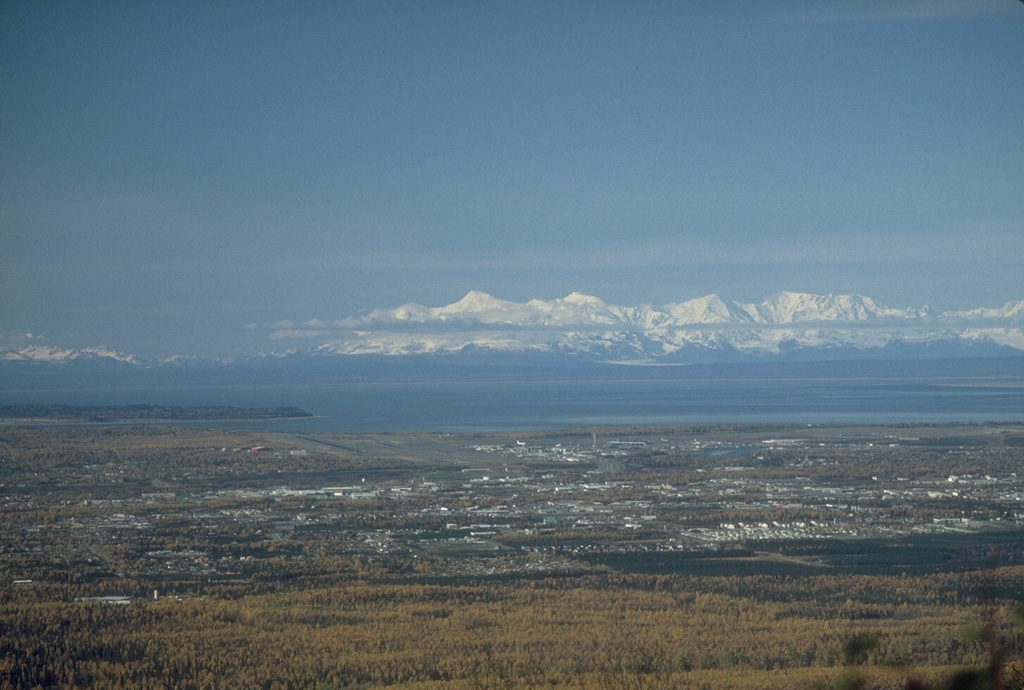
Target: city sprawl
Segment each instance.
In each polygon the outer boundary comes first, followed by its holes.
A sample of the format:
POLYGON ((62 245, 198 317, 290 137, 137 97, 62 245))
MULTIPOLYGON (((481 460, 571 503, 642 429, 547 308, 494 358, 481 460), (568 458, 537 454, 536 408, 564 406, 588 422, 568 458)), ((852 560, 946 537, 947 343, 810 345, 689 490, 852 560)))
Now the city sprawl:
MULTIPOLYGON (((11 425, 0 427, 0 569, 6 667, 9 687, 117 687, 165 673, 175 687, 203 687, 201 671, 220 667, 222 688, 275 679, 276 687, 371 687, 407 683, 430 687, 623 687, 779 687, 831 678, 856 658, 870 678, 900 668, 899 679, 932 678, 985 660, 985 646, 964 641, 963 630, 1015 605, 1024 580, 1024 425, 622 427, 522 433, 454 434, 421 432, 312 435, 195 429, 182 425, 11 425), (188 659, 158 664, 126 649, 155 644, 171 620, 188 659), (281 657, 284 637, 313 640, 322 627, 336 636, 281 657), (845 645, 867 634, 871 653, 851 656, 845 645), (26 623, 38 616, 63 618, 71 629, 26 623), (110 640, 97 661, 85 631, 110 640), (281 664, 302 664, 291 682, 280 681, 281 664), (444 643, 431 652, 413 628, 444 643), (222 653, 224 645, 250 649, 242 658, 222 653), (244 661, 251 654, 264 654, 268 667, 244 661)), ((1005 619, 994 621, 1010 654, 1022 643, 1005 619)))

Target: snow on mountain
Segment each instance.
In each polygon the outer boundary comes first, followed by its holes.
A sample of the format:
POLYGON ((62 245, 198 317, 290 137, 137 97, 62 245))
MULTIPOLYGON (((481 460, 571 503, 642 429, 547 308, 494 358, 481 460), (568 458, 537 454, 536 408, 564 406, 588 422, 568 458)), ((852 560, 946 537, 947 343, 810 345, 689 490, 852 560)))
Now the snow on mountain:
POLYGON ((999 345, 1024 351, 1024 329, 1020 328, 968 328, 959 332, 959 337, 968 341, 988 341, 999 345))
POLYGON ((935 315, 927 308, 890 308, 861 295, 819 295, 784 291, 758 304, 728 301, 714 294, 668 305, 621 306, 609 304, 596 297, 576 292, 555 300, 534 299, 524 303, 502 300, 480 291, 472 291, 456 302, 439 308, 410 304, 391 310, 377 310, 365 319, 349 322, 353 329, 317 349, 320 354, 415 354, 455 352, 470 348, 512 352, 553 352, 585 354, 606 359, 652 359, 694 351, 720 351, 764 355, 776 354, 798 348, 851 348, 870 351, 896 343, 919 343, 939 339, 957 339, 967 344, 985 342, 1024 350, 1021 328, 1003 321, 1024 318, 1024 302, 1012 302, 998 310, 981 310, 935 315), (971 321, 970 330, 955 327, 955 320, 971 321), (986 324, 990 320, 1001 320, 1000 324, 986 324))
POLYGON ((786 324, 817 321, 864 321, 876 319, 904 319, 919 318, 927 315, 927 309, 895 309, 878 305, 870 298, 858 295, 818 295, 790 292, 782 292, 757 306, 756 309, 761 321, 767 323, 786 324))
POLYGON ((536 299, 521 303, 499 299, 475 289, 453 304, 433 308, 409 303, 393 310, 375 310, 357 325, 380 324, 390 322, 473 321, 483 324, 535 325, 622 324, 647 327, 750 323, 779 324, 825 321, 861 321, 877 319, 915 319, 930 315, 927 309, 896 309, 878 305, 872 299, 857 295, 817 295, 784 291, 758 305, 724 300, 717 295, 710 295, 664 306, 626 307, 608 304, 596 297, 575 292, 563 298, 545 301, 536 299))
POLYGON ((80 350, 80 356, 86 358, 91 358, 106 359, 131 364, 137 364, 136 356, 132 354, 119 352, 105 347, 91 347, 80 350))
POLYGON ((382 320, 393 319, 403 321, 424 321, 434 317, 433 310, 418 304, 406 304, 392 311, 377 310, 371 314, 371 318, 382 320))
POLYGON ((627 322, 623 310, 609 305, 596 297, 575 292, 563 298, 550 301, 532 300, 526 305, 533 311, 535 323, 548 326, 593 325, 606 326, 620 326, 627 322))
POLYGON ((0 356, 4 361, 32 361, 54 363, 69 361, 77 356, 77 351, 42 345, 31 345, 28 346, 6 349, 0 356))
POLYGON ((598 298, 578 293, 573 293, 564 298, 547 301, 534 299, 524 304, 500 299, 475 289, 456 302, 442 307, 428 307, 416 304, 407 304, 392 310, 376 310, 364 319, 345 322, 354 327, 363 327, 387 323, 414 322, 424 323, 428 322, 465 324, 472 323, 497 325, 502 324, 518 326, 537 325, 563 325, 583 323, 615 324, 621 319, 621 315, 598 298))
MULTIPOLYGON (((728 300, 714 294, 665 305, 622 306, 607 303, 599 298, 576 291, 562 298, 519 302, 500 299, 481 291, 470 291, 460 301, 433 308, 412 303, 392 309, 377 309, 366 316, 333 322, 311 321, 297 328, 291 321, 278 323, 271 339, 322 343, 314 348, 298 347, 268 355, 264 359, 293 359, 308 355, 422 355, 479 351, 576 355, 600 361, 667 362, 705 361, 709 358, 760 357, 838 353, 909 352, 906 348, 929 347, 931 352, 1024 352, 1024 301, 1009 302, 1001 308, 935 313, 927 308, 891 308, 859 295, 819 295, 783 291, 757 304, 728 300)), ((151 362, 105 347, 76 349, 60 347, 37 335, 0 336, 0 363, 129 365, 142 369, 216 365, 212 362, 180 357, 151 362)))
POLYGON ((473 290, 456 303, 432 310, 432 316, 437 319, 444 320, 451 318, 467 318, 474 319, 482 323, 520 323, 529 315, 529 306, 496 298, 486 293, 473 290))
POLYGON ((668 305, 664 308, 673 325, 682 326, 696 324, 744 323, 758 320, 755 306, 742 304, 734 302, 726 302, 716 295, 709 295, 675 304, 668 305))
POLYGON ((97 361, 102 360, 132 364, 138 363, 134 355, 123 353, 104 347, 94 347, 81 349, 63 348, 51 345, 32 344, 32 345, 15 346, 0 349, 0 360, 12 362, 33 362, 53 364, 65 364, 70 362, 92 360, 97 361))
POLYGON ((980 308, 967 311, 951 312, 944 314, 944 316, 953 318, 974 319, 1004 319, 1024 316, 1024 300, 1007 302, 1003 307, 996 309, 990 309, 980 308))

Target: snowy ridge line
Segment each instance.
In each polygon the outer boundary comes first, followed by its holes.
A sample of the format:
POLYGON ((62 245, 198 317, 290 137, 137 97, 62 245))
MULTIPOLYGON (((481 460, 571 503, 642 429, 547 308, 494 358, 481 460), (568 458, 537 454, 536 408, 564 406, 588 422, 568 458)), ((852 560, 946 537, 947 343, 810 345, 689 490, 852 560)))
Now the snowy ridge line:
POLYGON ((316 348, 318 354, 333 355, 379 354, 398 355, 460 352, 469 348, 497 351, 585 354, 607 360, 656 359, 687 352, 710 351, 769 355, 811 348, 868 350, 938 342, 966 349, 986 345, 1024 350, 1024 301, 1010 302, 1002 308, 936 313, 927 307, 904 309, 887 307, 861 295, 818 295, 784 291, 758 304, 727 301, 714 294, 669 305, 619 306, 576 291, 561 299, 511 302, 474 290, 458 301, 438 308, 409 303, 394 309, 372 311, 369 316, 330 323, 308 323, 316 332, 299 329, 275 333, 272 337, 324 337, 336 328, 336 337, 316 348))
POLYGON ((503 300, 474 289, 459 301, 440 307, 429 307, 412 303, 392 309, 379 309, 362 318, 345 319, 330 324, 315 322, 320 325, 353 328, 380 326, 386 324, 444 322, 459 320, 492 324, 525 325, 542 325, 623 324, 648 327, 660 325, 760 324, 764 325, 846 321, 854 322, 934 319, 938 321, 963 320, 1010 319, 1024 316, 1024 300, 1007 303, 1003 308, 936 313, 928 307, 900 309, 880 305, 870 298, 858 295, 819 295, 791 292, 782 292, 758 304, 724 300, 715 294, 680 302, 663 305, 622 306, 606 303, 599 298, 575 292, 563 298, 545 301, 536 299, 521 303, 503 300))
MULTIPOLYGON (((1024 300, 1010 302, 1000 308, 985 308, 937 313, 929 308, 892 308, 860 295, 820 295, 783 291, 757 304, 726 300, 714 294, 667 305, 620 306, 577 291, 559 299, 513 302, 474 289, 456 302, 435 308, 412 303, 392 309, 378 309, 365 316, 334 321, 278 322, 269 333, 270 341, 304 341, 307 345, 283 347, 261 356, 267 360, 340 355, 424 355, 484 351, 496 353, 552 353, 612 362, 664 361, 685 363, 707 357, 835 356, 861 353, 907 357, 908 348, 925 348, 928 352, 962 356, 1024 353, 1024 300)), ((0 336, 0 363, 75 366, 85 363, 165 368, 228 364, 235 360, 211 361, 185 355, 149 361, 105 346, 77 349, 56 346, 36 334, 0 336)))

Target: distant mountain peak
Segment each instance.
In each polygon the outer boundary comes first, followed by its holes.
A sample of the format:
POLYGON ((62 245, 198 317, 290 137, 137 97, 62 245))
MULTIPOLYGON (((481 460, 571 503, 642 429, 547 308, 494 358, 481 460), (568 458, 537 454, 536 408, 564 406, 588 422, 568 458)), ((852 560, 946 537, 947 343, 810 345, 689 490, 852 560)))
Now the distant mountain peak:
POLYGON ((463 298, 449 306, 453 307, 457 306, 465 309, 476 308, 480 306, 485 306, 493 304, 497 302, 503 302, 503 300, 499 300, 488 293, 477 290, 470 290, 463 298))
POLYGON ((503 300, 494 297, 488 293, 476 290, 471 290, 459 301, 437 309, 437 313, 442 315, 453 314, 473 314, 485 312, 506 310, 520 306, 516 303, 503 300))
POLYGON ((603 306, 605 303, 600 298, 580 292, 574 291, 562 299, 563 302, 584 305, 603 306))

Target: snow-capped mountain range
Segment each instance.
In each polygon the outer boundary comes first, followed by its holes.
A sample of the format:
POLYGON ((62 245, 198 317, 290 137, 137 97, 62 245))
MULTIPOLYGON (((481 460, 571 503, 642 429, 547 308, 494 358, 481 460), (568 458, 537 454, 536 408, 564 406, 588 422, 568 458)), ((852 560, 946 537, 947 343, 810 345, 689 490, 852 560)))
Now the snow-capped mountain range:
MULTIPOLYGON (((61 347, 54 345, 36 342, 20 342, 16 344, 0 347, 0 361, 13 362, 31 362, 55 364, 62 364, 81 361, 103 361, 116 362, 137 365, 139 361, 134 355, 117 351, 106 347, 93 347, 78 349, 61 347)), ((28 335, 18 339, 23 341, 35 339, 35 336, 28 335)))
POLYGON ((987 345, 1024 350, 1024 301, 1010 302, 1002 308, 936 313, 926 307, 906 309, 881 306, 868 297, 856 295, 817 295, 784 291, 758 304, 724 300, 715 294, 668 305, 619 306, 577 292, 556 300, 506 301, 475 290, 456 302, 439 308, 412 304, 330 324, 311 322, 303 328, 276 331, 276 338, 336 335, 316 349, 317 353, 339 355, 374 354, 397 355, 459 352, 468 348, 514 352, 543 352, 578 354, 613 361, 684 361, 691 355, 712 352, 768 356, 800 350, 838 349, 867 350, 930 343, 955 343, 961 347, 987 345))
MULTIPOLYGON (((392 309, 378 309, 365 316, 331 322, 279 323, 270 334, 272 342, 285 346, 263 359, 286 360, 364 355, 427 355, 464 353, 551 354, 579 356, 593 361, 671 363, 714 360, 878 356, 912 356, 926 351, 934 355, 1024 354, 1024 299, 1000 307, 937 313, 927 308, 891 308, 859 295, 820 295, 783 291, 757 304, 726 300, 714 294, 667 305, 619 306, 576 291, 560 299, 514 302, 473 290, 456 302, 435 308, 411 303, 392 309)), ((0 362, 57 365, 104 364, 143 368, 218 364, 186 356, 150 361, 105 347, 78 349, 59 347, 37 336, 27 335, 0 340, 0 362)))

